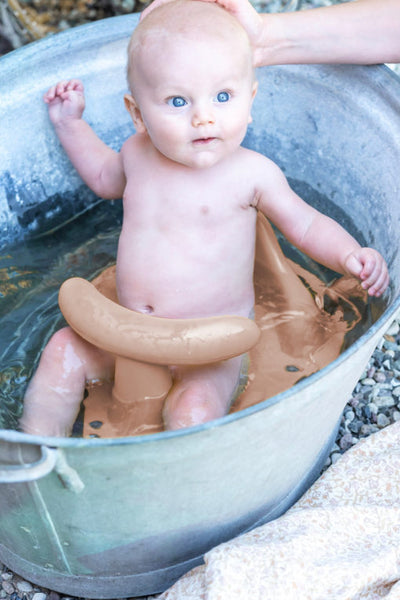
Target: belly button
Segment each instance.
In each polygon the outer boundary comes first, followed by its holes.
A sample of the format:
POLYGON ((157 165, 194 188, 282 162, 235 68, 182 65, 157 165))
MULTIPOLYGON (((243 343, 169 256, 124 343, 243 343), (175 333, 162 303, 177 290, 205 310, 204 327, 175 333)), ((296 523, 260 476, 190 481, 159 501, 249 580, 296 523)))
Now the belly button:
POLYGON ((154 308, 152 306, 148 305, 147 305, 143 307, 143 309, 139 312, 143 312, 145 314, 152 314, 154 312, 154 308))

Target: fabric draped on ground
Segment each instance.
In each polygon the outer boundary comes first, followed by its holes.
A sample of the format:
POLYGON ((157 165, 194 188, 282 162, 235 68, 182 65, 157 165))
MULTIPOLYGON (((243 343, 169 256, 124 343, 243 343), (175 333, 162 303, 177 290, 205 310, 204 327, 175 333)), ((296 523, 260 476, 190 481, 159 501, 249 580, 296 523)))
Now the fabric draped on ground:
POLYGON ((392 600, 400 599, 400 421, 362 440, 330 467, 288 512, 280 518, 213 549, 205 555, 205 564, 191 571, 160 596, 159 600, 373 600, 381 598, 392 600))

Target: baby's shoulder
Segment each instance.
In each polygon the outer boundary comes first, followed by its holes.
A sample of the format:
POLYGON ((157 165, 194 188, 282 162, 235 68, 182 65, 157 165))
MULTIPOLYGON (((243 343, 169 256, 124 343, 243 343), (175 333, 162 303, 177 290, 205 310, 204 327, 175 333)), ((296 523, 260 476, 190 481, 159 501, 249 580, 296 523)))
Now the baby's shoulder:
POLYGON ((287 185, 287 180, 285 175, 281 168, 270 158, 258 152, 243 147, 241 153, 237 156, 241 159, 235 172, 240 172, 245 182, 250 185, 256 195, 269 195, 276 192, 276 190, 285 188, 287 185))
POLYGON ((125 170, 128 173, 143 169, 145 165, 149 162, 149 153, 146 147, 147 140, 141 135, 135 133, 128 138, 124 143, 120 151, 125 170))
POLYGON ((122 146, 121 151, 122 154, 130 154, 133 152, 138 152, 141 150, 142 144, 141 136, 135 133, 126 139, 122 146))
POLYGON ((240 163, 244 165, 253 172, 257 172, 260 171, 265 173, 272 172, 279 168, 273 160, 262 154, 254 150, 248 149, 249 148, 240 147, 238 152, 236 155, 236 160, 240 163))

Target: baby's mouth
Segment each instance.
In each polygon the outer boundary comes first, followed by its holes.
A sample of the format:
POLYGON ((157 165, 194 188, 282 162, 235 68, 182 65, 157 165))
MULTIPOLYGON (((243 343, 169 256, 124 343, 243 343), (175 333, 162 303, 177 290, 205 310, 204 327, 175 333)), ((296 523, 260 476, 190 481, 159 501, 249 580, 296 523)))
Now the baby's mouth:
POLYGON ((217 139, 216 137, 201 137, 203 138, 198 138, 194 140, 193 141, 194 144, 199 145, 206 145, 211 143, 217 139))

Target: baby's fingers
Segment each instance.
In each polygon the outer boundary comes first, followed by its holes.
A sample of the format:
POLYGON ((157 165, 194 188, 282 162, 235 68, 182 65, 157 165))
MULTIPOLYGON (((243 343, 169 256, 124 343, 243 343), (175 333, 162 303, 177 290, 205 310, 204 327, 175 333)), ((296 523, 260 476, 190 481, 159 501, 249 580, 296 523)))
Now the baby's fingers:
POLYGON ((360 274, 361 284, 364 289, 368 290, 368 294, 372 296, 380 296, 386 288, 389 282, 389 277, 386 264, 382 256, 376 252, 365 254, 363 268, 360 274))
POLYGON ((45 93, 44 97, 44 101, 47 103, 51 103, 53 101, 57 98, 61 98, 63 94, 68 83, 68 82, 61 81, 49 88, 49 90, 45 93))
POLYGON ((373 249, 365 247, 351 253, 347 258, 345 262, 345 268, 347 272, 357 277, 361 280, 361 285, 363 289, 368 290, 369 296, 380 296, 385 290, 389 282, 389 276, 386 263, 380 253, 373 249))
MULTIPOLYGON (((370 284, 375 280, 378 275, 380 271, 380 267, 378 259, 379 257, 375 256, 375 254, 371 254, 363 253, 360 257, 363 266, 359 275, 360 279, 362 280, 363 284, 370 284)), ((368 285, 363 285, 363 287, 368 287, 368 285)))
POLYGON ((79 88, 84 88, 79 80, 72 79, 72 80, 58 82, 55 87, 56 89, 56 94, 61 96, 64 92, 69 91, 76 91, 74 90, 80 91, 79 88))
POLYGON ((46 103, 50 103, 51 102, 55 99, 56 95, 56 86, 54 85, 45 93, 43 98, 46 103))
POLYGON ((387 287, 389 283, 389 275, 385 264, 383 262, 382 268, 375 269, 373 273, 366 279, 361 284, 364 289, 368 290, 368 295, 380 297, 387 287))
POLYGON ((44 96, 44 100, 46 103, 50 103, 57 98, 66 99, 69 92, 74 91, 83 94, 83 85, 81 81, 76 79, 65 81, 61 81, 48 89, 44 96))
POLYGON ((65 87, 65 91, 75 91, 81 93, 83 93, 84 88, 82 83, 80 80, 76 79, 71 79, 73 80, 68 81, 65 87))
POLYGON ((374 296, 378 297, 381 296, 388 286, 389 282, 389 275, 387 271, 383 272, 382 272, 377 281, 368 289, 368 293, 370 296, 374 296))

